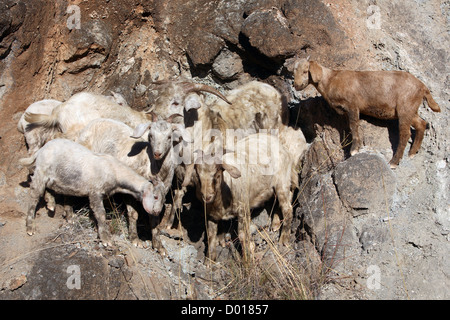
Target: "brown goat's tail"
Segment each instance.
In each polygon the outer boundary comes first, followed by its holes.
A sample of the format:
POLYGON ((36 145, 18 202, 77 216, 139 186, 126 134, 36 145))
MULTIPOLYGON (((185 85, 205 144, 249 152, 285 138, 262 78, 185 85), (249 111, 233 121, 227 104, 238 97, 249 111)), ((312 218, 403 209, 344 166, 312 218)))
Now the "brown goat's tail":
POLYGON ((29 124, 27 125, 25 130, 28 132, 38 127, 43 127, 50 130, 60 130, 60 126, 57 117, 57 113, 53 113, 49 115, 45 114, 39 114, 25 112, 25 119, 29 124))
POLYGON ((425 91, 424 97, 427 101, 429 107, 435 112, 440 112, 441 110, 439 106, 432 97, 430 92, 427 88, 425 91))

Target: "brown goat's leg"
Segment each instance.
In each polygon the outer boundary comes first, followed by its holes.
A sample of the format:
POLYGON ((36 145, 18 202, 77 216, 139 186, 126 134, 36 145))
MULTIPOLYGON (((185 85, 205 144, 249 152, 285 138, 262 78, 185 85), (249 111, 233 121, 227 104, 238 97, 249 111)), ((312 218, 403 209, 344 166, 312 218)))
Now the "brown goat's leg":
POLYGON ((411 157, 415 155, 419 150, 423 140, 425 131, 427 124, 427 122, 419 117, 417 114, 413 120, 412 125, 414 127, 415 131, 415 138, 412 146, 409 152, 409 156, 411 157))
POLYGON ((396 168, 398 165, 402 157, 407 144, 409 139, 411 135, 410 130, 411 123, 405 121, 400 118, 399 119, 399 142, 397 148, 397 149, 394 154, 393 157, 389 163, 391 168, 396 168))
POLYGON ((361 146, 361 142, 359 132, 359 119, 360 115, 359 114, 359 110, 357 111, 352 111, 348 112, 347 117, 348 115, 349 124, 352 136, 352 144, 351 148, 350 153, 352 156, 356 154, 359 150, 361 146))

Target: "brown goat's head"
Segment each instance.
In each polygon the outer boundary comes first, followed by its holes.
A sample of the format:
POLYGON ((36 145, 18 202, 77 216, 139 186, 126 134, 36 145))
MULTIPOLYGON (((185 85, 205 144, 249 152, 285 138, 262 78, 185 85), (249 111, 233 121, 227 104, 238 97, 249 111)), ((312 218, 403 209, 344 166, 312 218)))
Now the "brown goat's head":
POLYGON ((295 62, 294 67, 294 86, 296 90, 300 91, 304 89, 308 86, 309 82, 309 63, 308 59, 299 59, 295 62))

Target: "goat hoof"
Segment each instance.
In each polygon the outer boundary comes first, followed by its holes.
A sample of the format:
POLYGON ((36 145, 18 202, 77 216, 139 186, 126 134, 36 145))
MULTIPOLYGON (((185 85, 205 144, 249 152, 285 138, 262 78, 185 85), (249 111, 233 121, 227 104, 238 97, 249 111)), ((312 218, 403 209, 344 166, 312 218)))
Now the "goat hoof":
POLYGON ((279 242, 281 245, 285 246, 289 246, 289 235, 285 234, 282 234, 280 237, 279 242))
POLYGON ((391 169, 395 169, 399 166, 396 164, 390 163, 390 167, 391 169))
POLYGON ((168 254, 165 248, 162 247, 157 249, 160 255, 164 257, 168 257, 168 254))
POLYGON ((206 267, 212 269, 215 264, 215 261, 212 260, 208 258, 206 258, 204 263, 206 267))
POLYGON ((141 241, 140 239, 135 239, 130 242, 136 247, 139 248, 147 248, 147 245, 145 241, 141 241))
POLYGON ((108 239, 104 239, 102 240, 101 241, 101 242, 103 246, 103 247, 107 248, 111 248, 111 250, 114 246, 112 240, 108 239))
POLYGON ((281 223, 280 218, 278 214, 274 214, 271 225, 271 231, 275 232, 279 230, 281 226, 281 223))
POLYGON ((34 235, 35 231, 35 227, 33 223, 29 223, 31 224, 27 224, 26 227, 26 231, 29 236, 30 236, 34 235))

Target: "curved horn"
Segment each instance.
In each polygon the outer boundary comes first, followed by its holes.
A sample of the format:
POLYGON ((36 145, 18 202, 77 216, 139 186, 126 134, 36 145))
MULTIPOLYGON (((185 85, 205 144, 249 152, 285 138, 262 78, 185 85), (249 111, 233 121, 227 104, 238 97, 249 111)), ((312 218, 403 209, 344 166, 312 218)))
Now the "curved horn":
POLYGON ((166 120, 168 123, 172 123, 175 118, 178 117, 182 117, 184 116, 178 113, 174 113, 176 114, 173 114, 166 119, 166 120))
POLYGON ((217 96, 229 104, 231 104, 231 102, 222 94, 214 88, 210 86, 202 84, 199 84, 187 82, 183 82, 182 85, 184 88, 184 92, 187 94, 191 92, 200 92, 202 91, 207 92, 213 94, 217 96))

